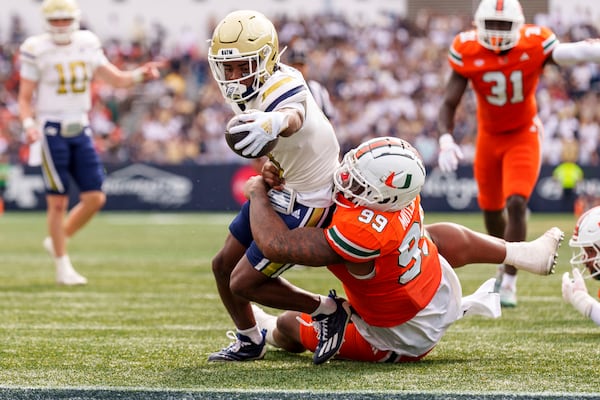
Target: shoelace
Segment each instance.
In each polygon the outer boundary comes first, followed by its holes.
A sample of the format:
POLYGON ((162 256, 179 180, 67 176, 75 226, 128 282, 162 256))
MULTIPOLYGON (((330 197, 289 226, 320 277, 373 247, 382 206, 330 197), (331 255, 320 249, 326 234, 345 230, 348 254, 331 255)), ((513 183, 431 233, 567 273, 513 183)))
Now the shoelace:
POLYGON ((251 344, 251 343, 246 342, 239 340, 235 332, 230 330, 226 332, 226 335, 229 339, 234 340, 229 346, 224 349, 225 350, 231 350, 235 352, 239 351, 241 347, 247 346, 251 344))
MULTIPOLYGON (((296 320, 301 324, 308 327, 311 325, 317 334, 317 337, 320 341, 323 337, 327 337, 327 325, 325 322, 329 319, 327 318, 322 321, 314 321, 311 323, 304 321, 300 316, 296 316, 296 320)), ((337 296, 335 289, 331 289, 329 293, 329 297, 335 299, 337 296)), ((332 315, 336 312, 332 313, 327 315, 332 315)))
POLYGON ((314 330, 315 330, 317 334, 317 338, 320 340, 322 337, 326 337, 327 330, 327 326, 324 321, 314 321, 311 323, 307 322, 300 317, 301 316, 296 316, 296 320, 301 324, 308 327, 312 326, 314 330))

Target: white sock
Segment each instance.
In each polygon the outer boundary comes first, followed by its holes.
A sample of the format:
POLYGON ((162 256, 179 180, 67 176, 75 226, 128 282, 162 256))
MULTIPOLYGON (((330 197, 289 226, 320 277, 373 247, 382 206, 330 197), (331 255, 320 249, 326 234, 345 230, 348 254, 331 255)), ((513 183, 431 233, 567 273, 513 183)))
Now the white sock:
POLYGON ((516 287, 517 275, 510 275, 506 273, 504 273, 502 277, 501 287, 516 289, 516 287))
POLYGON ((55 258, 55 264, 58 270, 65 270, 72 269, 72 267, 69 256, 65 254, 64 256, 58 257, 55 258))
POLYGON ((337 304, 334 299, 324 296, 320 295, 320 303, 316 310, 310 315, 314 317, 321 314, 329 315, 335 312, 337 308, 337 304))
POLYGON ((527 257, 527 249, 523 246, 527 243, 519 242, 506 242, 506 256, 502 264, 515 266, 520 264, 518 260, 523 257, 527 257))
POLYGON ((252 342, 256 344, 260 344, 262 341, 262 334, 257 324, 253 327, 248 329, 243 330, 237 329, 237 332, 241 334, 250 338, 252 342))
POLYGON ((260 329, 266 329, 266 342, 271 345, 275 347, 280 347, 274 340, 273 333, 276 328, 277 322, 277 316, 270 314, 266 312, 261 308, 257 306, 253 306, 253 312, 257 323, 260 329))

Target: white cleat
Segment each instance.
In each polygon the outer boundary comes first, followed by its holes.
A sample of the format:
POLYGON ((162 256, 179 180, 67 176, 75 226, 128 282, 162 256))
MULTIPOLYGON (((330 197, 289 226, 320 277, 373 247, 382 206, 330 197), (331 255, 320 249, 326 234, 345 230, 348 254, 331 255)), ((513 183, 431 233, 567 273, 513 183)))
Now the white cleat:
POLYGON ((534 274, 541 275, 549 275, 554 273, 557 262, 558 254, 558 250, 564 238, 564 232, 557 227, 553 227, 547 231, 541 236, 530 242, 510 243, 515 245, 514 252, 514 259, 510 263, 518 269, 527 271, 534 274))
POLYGON ((57 268, 56 277, 56 283, 60 285, 72 286, 79 285, 87 285, 87 279, 75 271, 72 266, 70 267, 57 268))

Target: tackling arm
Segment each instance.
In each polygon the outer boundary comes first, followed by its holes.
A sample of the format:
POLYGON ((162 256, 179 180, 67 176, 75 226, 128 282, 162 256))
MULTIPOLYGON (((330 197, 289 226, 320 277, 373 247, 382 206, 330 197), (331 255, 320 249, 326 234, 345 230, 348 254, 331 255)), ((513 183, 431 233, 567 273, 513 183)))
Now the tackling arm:
POLYGON ((343 262, 342 258, 330 247, 326 239, 322 228, 306 227, 289 230, 283 221, 273 209, 267 195, 267 188, 261 176, 256 176, 249 179, 245 187, 245 193, 250 202, 250 224, 254 240, 266 258, 276 262, 281 262, 312 266, 320 266, 343 262))

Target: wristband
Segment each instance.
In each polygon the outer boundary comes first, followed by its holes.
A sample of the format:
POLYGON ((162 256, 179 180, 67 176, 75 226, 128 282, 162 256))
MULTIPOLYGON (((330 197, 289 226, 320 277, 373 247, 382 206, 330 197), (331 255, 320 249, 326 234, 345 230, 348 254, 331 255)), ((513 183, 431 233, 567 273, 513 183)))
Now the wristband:
POLYGON ((455 143, 453 136, 449 133, 445 133, 439 137, 439 142, 440 148, 445 148, 455 143))
POLYGON ((25 131, 36 126, 36 124, 35 120, 31 117, 26 117, 22 122, 22 126, 25 131))
POLYGON ((138 68, 132 71, 132 78, 134 83, 138 84, 144 82, 145 78, 144 77, 144 72, 139 68, 138 68))

